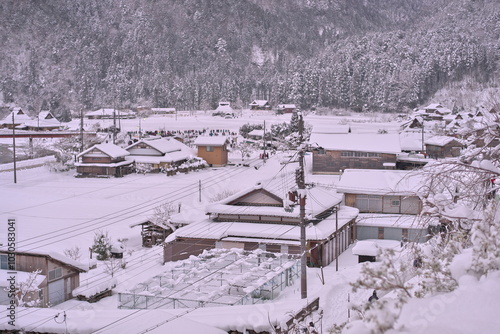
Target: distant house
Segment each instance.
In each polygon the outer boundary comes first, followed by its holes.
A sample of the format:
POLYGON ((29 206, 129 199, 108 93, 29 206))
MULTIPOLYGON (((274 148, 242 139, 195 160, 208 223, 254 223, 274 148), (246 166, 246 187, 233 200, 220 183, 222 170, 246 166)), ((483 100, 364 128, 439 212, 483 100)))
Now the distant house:
POLYGON ((463 144, 454 137, 444 136, 435 136, 425 140, 426 154, 428 158, 435 159, 445 158, 452 157, 458 157, 463 146, 463 144))
POLYGON ((293 113, 297 109, 295 104, 278 104, 277 108, 277 112, 280 113, 293 113))
MULTIPOLYGON (((41 270, 40 274, 43 278, 37 287, 41 288, 38 296, 30 296, 35 299, 40 299, 42 307, 53 306, 72 298, 72 290, 78 287, 80 283, 79 274, 88 271, 88 267, 62 255, 55 252, 33 251, 16 251, 15 254, 16 271, 24 272, 23 276, 27 277, 28 274, 37 270, 41 270)), ((0 269, 5 270, 9 270, 7 259, 9 253, 4 247, 0 251, 0 269)), ((8 300, 5 295, 5 291, 0 288, 0 301, 8 300)))
POLYGON ((250 103, 249 105, 251 110, 270 110, 271 108, 271 106, 267 100, 255 100, 250 103))
POLYGON ((143 139, 125 148, 125 150, 129 152, 130 155, 126 156, 125 159, 136 164, 149 164, 154 172, 159 172, 162 168, 166 168, 179 165, 186 161, 195 154, 193 150, 186 145, 172 137, 168 138, 162 137, 163 138, 147 139, 143 139))
POLYGON ((12 112, 8 115, 2 120, 0 122, 0 128, 5 128, 12 129, 13 127, 17 127, 25 123, 26 122, 31 121, 31 117, 28 116, 21 108, 17 107, 13 108, 12 112))
POLYGON ((316 133, 312 132, 309 141, 314 148, 313 153, 313 164, 312 168, 313 174, 339 174, 342 170, 355 168, 360 169, 395 169, 397 160, 397 154, 401 153, 401 148, 398 134, 334 134, 316 133))
POLYGON ((58 121, 50 111, 46 110, 47 111, 42 111, 38 114, 37 118, 29 121, 24 122, 23 126, 25 130, 30 130, 49 131, 59 129, 62 127, 61 122, 58 121))
POLYGON ((153 114, 158 115, 174 114, 176 113, 176 109, 174 108, 151 108, 151 112, 152 110, 153 114))
POLYGON ((89 119, 114 119, 112 118, 121 119, 127 119, 136 118, 136 114, 134 112, 130 111, 126 111, 110 108, 102 108, 95 111, 89 112, 84 115, 89 119))
POLYGON ((368 170, 346 169, 342 175, 337 185, 337 192, 344 194, 344 201, 346 205, 359 209, 360 213, 378 213, 401 214, 419 214, 422 208, 422 203, 417 193, 421 186, 422 180, 420 176, 414 172, 410 171, 390 170, 368 170))
POLYGON ((205 160, 209 165, 216 166, 225 166, 228 162, 228 148, 227 150, 228 141, 227 137, 223 136, 200 136, 195 139, 194 143, 197 147, 197 156, 205 160))
POLYGON ((230 114, 234 112, 233 108, 230 106, 230 102, 222 101, 221 101, 215 111, 217 112, 224 113, 228 113, 230 114))
MULTIPOLYGON (((167 237, 164 249, 164 261, 174 261, 187 258, 191 255, 199 255, 204 249, 221 248, 240 248, 246 250, 261 249, 265 251, 292 254, 300 254, 300 209, 294 198, 280 196, 277 186, 281 186, 281 180, 274 180, 267 182, 265 188, 260 182, 255 186, 237 193, 221 201, 208 205, 205 211, 209 217, 179 229, 167 237)), ((308 252, 308 262, 310 266, 327 266, 355 240, 354 222, 359 210, 340 205, 341 197, 330 190, 320 187, 306 189, 306 215, 307 219, 306 236, 308 252)))
POLYGON ((133 162, 125 159, 130 153, 124 149, 116 145, 109 143, 104 144, 97 144, 77 155, 78 162, 75 165, 77 169, 77 173, 82 176, 114 176, 119 177, 130 173, 133 162))

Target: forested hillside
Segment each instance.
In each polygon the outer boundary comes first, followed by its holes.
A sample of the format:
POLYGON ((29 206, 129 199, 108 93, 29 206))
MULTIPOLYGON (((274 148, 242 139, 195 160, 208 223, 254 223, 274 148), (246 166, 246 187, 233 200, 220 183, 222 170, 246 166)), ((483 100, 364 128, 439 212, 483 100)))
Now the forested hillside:
POLYGON ((2 103, 13 103, 36 110, 49 107, 61 116, 71 109, 88 109, 113 106, 121 108, 145 105, 183 109, 214 109, 220 99, 231 101, 236 106, 245 107, 254 99, 268 99, 273 103, 295 103, 303 108, 320 107, 341 107, 355 110, 399 111, 419 105, 441 88, 465 77, 483 87, 497 85, 500 9, 497 0, 243 0, 82 0, 2 0, 0 4, 0 86, 2 103))

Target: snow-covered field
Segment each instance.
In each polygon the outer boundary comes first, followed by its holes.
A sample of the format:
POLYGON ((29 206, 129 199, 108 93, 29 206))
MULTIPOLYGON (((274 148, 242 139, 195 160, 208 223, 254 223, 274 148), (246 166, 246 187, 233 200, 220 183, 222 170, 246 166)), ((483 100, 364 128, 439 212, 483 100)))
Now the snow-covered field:
MULTIPOLYGON (((5 241, 4 226, 8 218, 17 218, 18 249, 56 251, 62 253, 67 249, 77 246, 82 250, 82 262, 89 262, 89 249, 96 231, 107 231, 112 238, 122 240, 126 248, 125 255, 126 267, 114 274, 119 288, 125 289, 164 271, 167 265, 162 265, 162 250, 159 246, 148 250, 141 247, 140 227, 129 227, 150 217, 154 208, 165 202, 179 205, 184 219, 194 221, 204 216, 204 207, 215 196, 226 190, 239 191, 262 179, 267 179, 295 168, 279 164, 286 153, 279 153, 264 163, 255 156, 248 161, 250 166, 233 166, 209 169, 168 177, 163 174, 133 174, 120 178, 75 178, 72 172, 54 173, 43 167, 17 171, 17 183, 13 184, 13 171, 0 172, 0 242, 5 241)), ((64 333, 65 324, 74 333, 138 333, 166 319, 171 319, 171 323, 158 329, 169 328, 172 333, 201 333, 200 323, 227 330, 230 325, 254 325, 257 330, 267 328, 269 318, 298 310, 304 302, 300 297, 300 287, 297 281, 294 286, 284 291, 274 303, 244 307, 186 310, 168 310, 164 313, 133 312, 128 310, 117 310, 117 294, 93 304, 73 300, 58 305, 52 309, 36 310, 19 310, 18 323, 40 332, 52 330, 64 333), (67 322, 59 324, 53 319, 54 315, 63 311, 67 312, 67 322), (112 326, 106 326, 119 318, 125 318, 112 326), (137 325, 148 318, 147 327, 137 325)), ((403 310, 400 330, 390 332, 420 333, 496 333, 500 326, 500 320, 496 316, 500 307, 500 277, 494 274, 480 282, 465 274, 456 292, 430 298, 411 300, 403 310)), ((323 269, 308 268, 308 301, 319 296, 323 315, 320 325, 324 334, 333 326, 347 321, 349 301, 358 304, 366 301, 373 291, 360 291, 353 293, 348 283, 358 277, 360 267, 349 249, 339 257, 339 272, 335 271, 335 263, 323 269)), ((289 120, 290 115, 279 116, 248 112, 235 119, 223 119, 202 114, 190 117, 152 117, 140 120, 120 120, 123 131, 154 130, 224 129, 236 132, 244 123, 266 123, 266 127, 289 120)), ((400 124, 381 117, 334 117, 307 115, 304 120, 311 125, 349 124, 353 133, 375 133, 382 128, 392 133, 398 130, 400 124)), ((102 263, 81 277, 81 286, 95 286, 106 283, 110 278, 102 263)), ((337 176, 309 176, 308 181, 336 184, 337 176)), ((5 328, 6 312, 0 309, 0 329, 5 328)), ((353 327, 348 333, 363 333, 367 328, 353 327)), ((99 121, 103 127, 111 125, 113 120, 105 121, 99 121)), ((309 155, 306 161, 307 170, 311 165, 309 155)), ((238 155, 233 155, 233 160, 238 162, 238 155)))

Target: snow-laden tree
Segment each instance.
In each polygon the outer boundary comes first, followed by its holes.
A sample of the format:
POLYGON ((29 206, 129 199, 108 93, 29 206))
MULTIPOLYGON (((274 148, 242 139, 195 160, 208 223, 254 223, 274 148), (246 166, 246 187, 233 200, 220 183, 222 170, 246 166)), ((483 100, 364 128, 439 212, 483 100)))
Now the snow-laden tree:
POLYGON ((172 202, 166 202, 154 208, 153 213, 149 218, 152 223, 165 229, 169 229, 173 231, 176 231, 176 226, 172 223, 170 218, 173 214, 177 212, 177 208, 172 202))
POLYGON ((40 288, 38 287, 39 281, 38 275, 39 276, 41 272, 40 268, 32 272, 29 272, 27 277, 24 281, 16 282, 16 301, 18 306, 23 307, 32 307, 39 306, 41 302, 39 295, 40 288))
POLYGON ((100 260, 106 260, 110 257, 111 253, 112 243, 107 231, 104 231, 100 230, 96 232, 95 231, 94 242, 91 248, 92 252, 96 253, 97 255, 97 259, 100 260))

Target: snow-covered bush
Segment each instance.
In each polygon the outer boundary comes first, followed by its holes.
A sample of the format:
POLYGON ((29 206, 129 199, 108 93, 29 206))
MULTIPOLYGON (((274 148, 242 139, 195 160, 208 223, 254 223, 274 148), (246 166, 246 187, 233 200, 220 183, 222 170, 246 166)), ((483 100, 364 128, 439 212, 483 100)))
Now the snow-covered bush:
POLYGON ((94 241, 94 243, 91 248, 93 252, 97 254, 97 259, 103 261, 101 260, 105 260, 109 258, 111 254, 112 243, 107 231, 103 231, 102 230, 95 232, 94 241))

